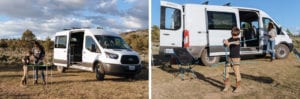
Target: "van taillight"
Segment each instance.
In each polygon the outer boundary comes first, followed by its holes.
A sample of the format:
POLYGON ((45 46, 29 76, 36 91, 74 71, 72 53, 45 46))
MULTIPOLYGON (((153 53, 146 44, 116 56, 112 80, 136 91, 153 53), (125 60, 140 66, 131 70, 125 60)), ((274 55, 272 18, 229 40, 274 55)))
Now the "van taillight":
POLYGON ((188 30, 184 30, 183 33, 183 47, 185 48, 189 47, 189 31, 188 30))

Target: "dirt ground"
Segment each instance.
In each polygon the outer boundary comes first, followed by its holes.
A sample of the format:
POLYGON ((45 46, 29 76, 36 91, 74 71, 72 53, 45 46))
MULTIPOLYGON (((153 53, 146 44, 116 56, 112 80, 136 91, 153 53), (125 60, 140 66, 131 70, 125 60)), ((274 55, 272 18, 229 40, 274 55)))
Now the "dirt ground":
POLYGON ((180 77, 174 75, 178 72, 178 65, 173 65, 170 67, 161 65, 157 65, 152 67, 152 98, 155 99, 222 99, 226 98, 235 99, 245 99, 243 98, 252 99, 299 99, 300 95, 300 63, 295 55, 291 53, 287 59, 283 59, 277 60, 270 62, 268 57, 264 58, 254 58, 242 59, 241 69, 242 83, 242 92, 238 93, 234 93, 232 92, 235 87, 235 82, 234 73, 230 70, 230 78, 232 89, 227 92, 221 92, 223 85, 223 73, 224 65, 222 64, 212 67, 209 66, 193 65, 197 78, 191 79, 192 75, 186 75, 185 80, 181 81, 180 77))
POLYGON ((87 72, 79 70, 72 69, 68 69, 65 73, 58 73, 55 68, 52 72, 52 76, 50 71, 48 71, 48 81, 47 85, 42 85, 40 78, 39 81, 40 83, 37 85, 33 85, 32 70, 29 71, 30 78, 26 87, 21 87, 20 83, 22 72, 21 65, 0 65, 0 98, 4 99, 9 98, 14 98, 12 99, 19 98, 52 98, 56 99, 58 98, 62 98, 66 99, 67 98, 75 99, 80 98, 88 99, 92 98, 97 99, 113 99, 117 98, 134 99, 143 99, 148 98, 148 69, 143 69, 141 73, 136 76, 136 79, 127 79, 122 77, 110 76, 105 76, 105 81, 97 81, 93 72, 87 72))

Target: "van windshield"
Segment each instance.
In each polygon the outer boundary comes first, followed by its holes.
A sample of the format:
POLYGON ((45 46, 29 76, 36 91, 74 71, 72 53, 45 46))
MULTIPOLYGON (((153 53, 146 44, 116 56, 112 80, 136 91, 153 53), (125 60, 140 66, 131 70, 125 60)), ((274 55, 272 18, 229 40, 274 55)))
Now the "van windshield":
POLYGON ((122 38, 113 36, 112 36, 96 35, 95 36, 97 40, 103 48, 112 49, 130 49, 130 48, 122 38))

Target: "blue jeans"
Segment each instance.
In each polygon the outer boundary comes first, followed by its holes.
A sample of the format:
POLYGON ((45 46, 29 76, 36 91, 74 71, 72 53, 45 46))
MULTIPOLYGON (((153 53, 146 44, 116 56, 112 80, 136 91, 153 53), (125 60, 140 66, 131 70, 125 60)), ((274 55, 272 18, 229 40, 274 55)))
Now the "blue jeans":
POLYGON ((268 40, 268 45, 267 43, 268 47, 268 50, 271 55, 271 58, 274 59, 275 59, 275 40, 268 40))
MULTIPOLYGON (((34 67, 34 76, 35 80, 38 80, 38 72, 40 69, 41 73, 41 77, 43 81, 45 80, 44 76, 45 78, 44 73, 44 69, 42 67, 38 66, 36 67, 34 67)), ((42 62, 37 62, 37 65, 42 65, 42 62)))

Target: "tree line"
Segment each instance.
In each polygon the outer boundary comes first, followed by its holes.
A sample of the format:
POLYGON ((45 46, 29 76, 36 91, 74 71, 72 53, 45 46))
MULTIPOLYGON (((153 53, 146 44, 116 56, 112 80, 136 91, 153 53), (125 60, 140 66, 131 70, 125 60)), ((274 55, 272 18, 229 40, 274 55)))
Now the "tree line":
POLYGON ((36 36, 35 35, 31 30, 28 29, 24 31, 21 37, 22 38, 6 39, 4 38, 0 40, 0 48, 5 49, 9 49, 10 51, 21 50, 28 50, 26 49, 30 50, 33 46, 33 41, 37 41, 44 46, 46 52, 52 51, 52 50, 54 46, 54 42, 52 41, 51 41, 50 37, 47 37, 46 40, 37 40, 36 36))

